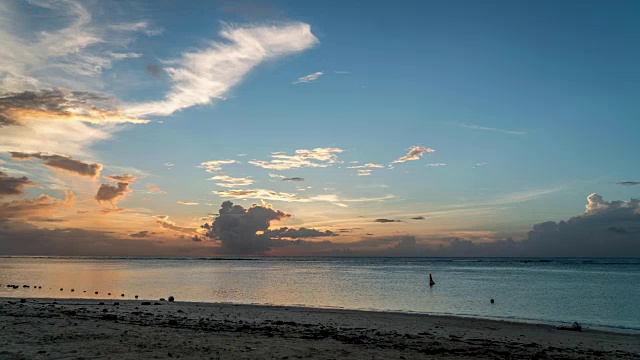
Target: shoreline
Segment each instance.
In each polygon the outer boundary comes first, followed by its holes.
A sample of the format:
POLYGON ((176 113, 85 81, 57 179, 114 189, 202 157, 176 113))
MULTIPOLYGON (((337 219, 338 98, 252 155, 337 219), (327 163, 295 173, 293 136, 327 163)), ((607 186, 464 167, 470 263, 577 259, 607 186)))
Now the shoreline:
POLYGON ((640 358, 640 335, 587 329, 581 332, 561 331, 550 325, 445 315, 264 305, 192 302, 161 302, 153 300, 26 298, 23 304, 19 298, 2 297, 0 304, 0 358, 44 358, 65 354, 80 357, 94 357, 118 352, 118 358, 164 357, 200 358, 215 349, 217 358, 259 358, 272 355, 276 358, 292 358, 303 355, 312 358, 335 358, 348 357, 356 359, 386 358, 410 358, 434 356, 445 358, 491 358, 513 356, 520 358, 550 358, 562 356, 566 358, 640 358), (169 339, 179 339, 180 347, 169 339), (214 344, 212 338, 220 340, 214 344))
MULTIPOLYGON (((471 319, 531 325, 548 326, 555 328, 559 326, 566 326, 571 325, 571 322, 565 321, 549 321, 538 319, 530 319, 510 317, 492 317, 480 315, 427 312, 408 310, 375 309, 371 308, 351 308, 332 306, 309 306, 302 304, 281 305, 268 303, 219 302, 191 301, 179 301, 183 304, 200 304, 204 305, 209 304, 252 306, 260 306, 278 308, 295 308, 311 310, 337 310, 363 312, 396 314, 417 315, 430 316, 434 317, 471 319)), ((579 321, 584 331, 631 335, 640 335, 640 328, 635 328, 593 324, 579 321)), ((155 302, 159 300, 120 298, 115 297, 110 298, 101 298, 65 297, 61 298, 6 296, 4 294, 0 297, 0 301, 8 299, 35 299, 57 301, 63 300, 85 301, 146 301, 155 302)))

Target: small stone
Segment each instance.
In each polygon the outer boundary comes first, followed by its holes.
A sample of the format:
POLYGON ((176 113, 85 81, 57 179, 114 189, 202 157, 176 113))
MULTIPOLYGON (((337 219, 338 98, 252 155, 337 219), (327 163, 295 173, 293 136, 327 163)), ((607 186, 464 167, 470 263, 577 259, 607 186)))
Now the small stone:
POLYGON ((173 319, 172 319, 168 321, 168 325, 173 326, 177 326, 178 324, 177 320, 173 319))
POLYGON ((97 290, 95 293, 96 295, 100 293, 98 292, 97 290))
POLYGON ((159 301, 167 301, 163 298, 160 298, 159 301))
POLYGON ((151 305, 151 303, 149 302, 143 302, 140 304, 144 306, 145 305, 151 305))
POLYGON ((114 302, 113 305, 115 306, 119 306, 120 305, 119 302, 114 302))
POLYGON ((71 288, 71 292, 74 292, 76 290, 72 289, 71 288))
POLYGON ((173 296, 169 296, 168 299, 169 302, 174 302, 174 300, 175 300, 173 296))
POLYGON ((60 291, 63 291, 63 288, 60 288, 60 291))
POLYGON ((106 308, 101 311, 104 313, 108 312, 108 311, 106 308))
POLYGON ((99 302, 98 305, 104 305, 104 302, 99 302))
POLYGON ((138 299, 138 295, 135 295, 135 299, 138 299))
POLYGON ((121 294, 121 297, 124 297, 125 295, 126 294, 121 294))
POLYGON ((26 299, 20 299, 20 303, 26 303, 26 299))
POLYGON ((495 303, 494 299, 490 299, 490 301, 493 305, 494 301, 495 303))

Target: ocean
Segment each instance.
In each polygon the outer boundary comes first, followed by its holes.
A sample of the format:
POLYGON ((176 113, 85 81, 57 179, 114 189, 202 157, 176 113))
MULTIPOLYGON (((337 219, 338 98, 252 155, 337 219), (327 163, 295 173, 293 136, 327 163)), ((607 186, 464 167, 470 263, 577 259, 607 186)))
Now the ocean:
POLYGON ((577 321, 585 327, 620 332, 640 333, 640 259, 593 259, 465 258, 305 258, 246 257, 236 258, 103 258, 81 257, 0 257, 0 297, 47 297, 132 299, 136 294, 142 299, 157 299, 174 295, 177 301, 192 301, 355 309, 455 315, 552 324, 568 324, 577 321), (431 273, 436 283, 432 288, 427 284, 431 273), (7 288, 7 284, 20 285, 18 289, 7 288))

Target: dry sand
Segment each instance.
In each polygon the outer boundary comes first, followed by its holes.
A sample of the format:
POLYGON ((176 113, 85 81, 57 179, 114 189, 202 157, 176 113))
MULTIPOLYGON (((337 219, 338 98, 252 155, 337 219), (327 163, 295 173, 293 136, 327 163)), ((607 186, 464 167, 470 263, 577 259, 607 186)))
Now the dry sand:
POLYGON ((640 335, 615 334, 588 330, 581 332, 561 331, 549 326, 455 317, 343 310, 205 303, 161 302, 151 301, 151 305, 142 305, 143 301, 117 301, 120 305, 114 305, 114 300, 44 299, 26 299, 24 303, 17 299, 0 298, 0 359, 132 359, 167 358, 202 359, 408 359, 428 358, 449 359, 600 359, 605 358, 640 359, 640 335))

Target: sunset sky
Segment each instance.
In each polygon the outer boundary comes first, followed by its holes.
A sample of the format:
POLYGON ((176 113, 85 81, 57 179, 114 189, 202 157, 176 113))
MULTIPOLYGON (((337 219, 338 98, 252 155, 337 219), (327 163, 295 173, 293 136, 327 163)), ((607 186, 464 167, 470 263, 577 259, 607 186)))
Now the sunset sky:
POLYGON ((494 256, 640 256, 640 201, 639 133, 640 95, 640 7, 633 1, 596 2, 430 1, 374 3, 303 1, 71 1, 36 0, 0 2, 0 254, 19 255, 397 255, 494 256), (227 213, 218 212, 226 199, 241 207, 227 213), (216 221, 215 231, 200 226, 216 221))

